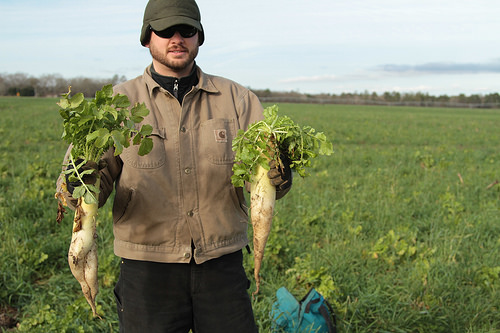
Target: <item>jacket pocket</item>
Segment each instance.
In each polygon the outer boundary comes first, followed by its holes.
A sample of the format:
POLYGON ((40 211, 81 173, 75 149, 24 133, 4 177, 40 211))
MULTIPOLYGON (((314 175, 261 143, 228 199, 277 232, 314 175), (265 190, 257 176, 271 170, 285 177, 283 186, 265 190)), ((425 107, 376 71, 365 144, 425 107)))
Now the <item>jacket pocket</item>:
POLYGON ((135 190, 133 189, 125 190, 123 189, 121 190, 117 189, 112 210, 114 225, 125 219, 124 217, 132 204, 132 200, 134 196, 135 190))
POLYGON ((152 134, 149 136, 153 141, 153 147, 151 152, 143 156, 138 156, 139 145, 132 145, 129 147, 124 149, 120 156, 123 162, 135 168, 144 169, 151 169, 160 167, 165 164, 166 158, 164 141, 166 138, 165 128, 153 128, 152 134))
POLYGON ((227 119, 217 118, 215 119, 210 119, 200 124, 200 146, 201 150, 205 155, 209 161, 215 164, 228 164, 233 163, 235 153, 232 150, 232 141, 236 133, 235 119, 227 119))

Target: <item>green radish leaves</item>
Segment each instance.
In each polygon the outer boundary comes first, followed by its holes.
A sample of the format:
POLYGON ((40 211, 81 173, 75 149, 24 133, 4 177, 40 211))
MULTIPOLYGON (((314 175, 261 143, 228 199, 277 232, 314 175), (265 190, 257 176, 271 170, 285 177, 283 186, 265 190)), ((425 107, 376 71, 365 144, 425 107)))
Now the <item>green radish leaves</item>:
MULTIPOLYGON (((150 112, 143 103, 135 105, 129 109, 130 102, 127 96, 122 94, 113 95, 112 85, 105 85, 101 90, 96 92, 94 100, 86 100, 81 92, 71 96, 71 89, 63 95, 58 104, 60 108, 59 112, 63 120, 63 129, 62 139, 72 145, 70 163, 74 168, 67 173, 70 173, 70 181, 78 180, 83 183, 82 178, 86 171, 80 173, 76 172, 84 163, 91 161, 98 163, 104 153, 113 146, 115 156, 121 154, 123 150, 131 145, 139 145, 138 154, 142 156, 148 154, 153 149, 153 140, 149 137, 153 131, 151 125, 143 124, 139 130, 139 125, 150 112), (78 165, 74 165, 76 159, 80 159, 85 162, 78 165)), ((99 190, 93 186, 85 184, 76 188, 73 194, 73 198, 84 197, 87 203, 95 202, 98 195, 99 190)))
POLYGON ((97 92, 94 99, 87 101, 81 93, 70 97, 71 91, 64 95, 58 104, 60 108, 59 112, 64 121, 64 129, 62 138, 73 145, 72 155, 76 158, 83 158, 89 161, 98 162, 103 153, 111 147, 115 146, 115 155, 121 154, 124 148, 128 148, 133 137, 133 144, 140 145, 140 155, 144 155, 150 152, 152 148, 152 140, 146 137, 151 134, 152 129, 151 125, 143 125, 140 130, 136 130, 136 124, 141 123, 150 112, 144 104, 137 104, 128 110, 130 103, 127 96, 120 94, 113 96, 112 85, 107 85, 97 92))
POLYGON ((237 136, 233 139, 232 148, 236 153, 233 168, 233 175, 231 179, 234 186, 239 187, 244 186, 244 181, 250 181, 252 175, 255 171, 256 165, 262 165, 264 168, 269 169, 268 160, 274 159, 281 163, 280 154, 286 155, 290 159, 291 163, 290 167, 303 177, 307 176, 306 167, 311 167, 311 160, 318 155, 331 155, 333 152, 333 145, 322 132, 317 132, 309 126, 301 127, 293 122, 288 116, 278 116, 278 106, 274 105, 264 109, 264 120, 255 123, 249 126, 247 131, 239 130, 237 136))

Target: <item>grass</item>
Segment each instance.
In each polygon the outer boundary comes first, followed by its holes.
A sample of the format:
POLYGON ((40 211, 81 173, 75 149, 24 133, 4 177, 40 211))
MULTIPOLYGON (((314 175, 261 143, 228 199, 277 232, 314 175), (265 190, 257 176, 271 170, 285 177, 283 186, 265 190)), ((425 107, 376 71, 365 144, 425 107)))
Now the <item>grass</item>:
MULTIPOLYGON (((295 177, 292 191, 276 204, 276 213, 261 272, 262 280, 261 291, 253 301, 256 320, 262 332, 269 332, 271 324, 269 313, 278 288, 285 285, 299 300, 312 285, 323 294, 334 307, 340 332, 500 332, 500 201, 500 184, 493 185, 500 170, 499 110, 290 104, 280 104, 280 110, 300 124, 309 125, 326 134, 334 143, 335 155, 319 157, 306 178, 295 177)), ((92 320, 90 309, 68 267, 66 257, 71 235, 71 213, 59 225, 55 222, 56 204, 53 194, 66 144, 60 140, 61 128, 55 99, 0 98, 0 182, 2 190, 0 200, 0 309, 16 308, 19 332, 115 332, 118 328, 112 288, 118 277, 118 259, 113 255, 111 207, 109 202, 99 213, 99 264, 100 292, 96 303, 105 320, 92 320)), ((249 278, 253 281, 253 256, 245 255, 245 264, 249 278)))

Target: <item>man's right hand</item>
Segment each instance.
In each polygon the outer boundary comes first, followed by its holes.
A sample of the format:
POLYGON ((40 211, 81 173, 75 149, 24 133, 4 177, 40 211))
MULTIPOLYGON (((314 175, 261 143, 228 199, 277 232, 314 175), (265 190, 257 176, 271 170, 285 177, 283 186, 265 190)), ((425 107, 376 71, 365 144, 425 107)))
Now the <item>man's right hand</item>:
MULTIPOLYGON (((77 172, 81 173, 87 170, 95 170, 90 174, 86 174, 82 176, 82 178, 85 184, 89 184, 93 185, 96 182, 98 174, 98 164, 92 161, 89 161, 80 167, 77 172)), ((82 182, 79 180, 73 181, 69 181, 70 174, 65 174, 66 182, 66 186, 69 193, 72 194, 75 188, 81 186, 82 182)), ((75 161, 75 165, 80 165, 83 161, 82 159, 78 159, 75 161)), ((73 164, 68 164, 67 170, 75 169, 74 168, 73 164)))

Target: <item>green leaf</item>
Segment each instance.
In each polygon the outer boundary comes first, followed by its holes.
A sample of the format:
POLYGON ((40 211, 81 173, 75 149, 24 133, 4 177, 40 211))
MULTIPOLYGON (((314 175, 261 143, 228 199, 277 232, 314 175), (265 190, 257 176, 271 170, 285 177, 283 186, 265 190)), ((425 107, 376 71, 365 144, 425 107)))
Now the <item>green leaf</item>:
POLYGON ((74 169, 72 169, 70 170, 71 174, 69 174, 68 179, 71 182, 75 182, 79 181, 79 179, 76 175, 76 173, 74 173, 74 169))
POLYGON ((102 120, 104 118, 106 110, 103 108, 94 108, 93 111, 93 113, 97 120, 102 120))
POLYGON ((126 127, 127 128, 131 129, 135 129, 135 123, 129 119, 126 119, 124 123, 126 127))
POLYGON ((106 97, 112 97, 113 93, 113 88, 112 84, 110 84, 103 86, 104 87, 100 90, 105 94, 106 97))
POLYGON ((107 105, 111 104, 109 103, 112 97, 113 92, 111 83, 107 85, 103 86, 102 90, 97 91, 95 95, 95 101, 96 105, 100 107, 102 105, 107 105))
POLYGON ((86 170, 79 172, 80 176, 88 175, 92 174, 95 170, 91 169, 87 169, 89 170, 86 170))
POLYGON ((111 134, 113 138, 114 142, 118 142, 125 145, 126 139, 123 133, 119 130, 113 130, 111 133, 111 134))
POLYGON ((115 121, 116 120, 118 119, 118 112, 115 108, 110 105, 105 105, 103 109, 105 113, 108 113, 112 115, 115 121))
POLYGON ((122 143, 125 148, 129 147, 130 146, 131 132, 129 129, 125 128, 124 127, 121 131, 122 135, 123 135, 125 140, 122 143))
POLYGON ((66 169, 61 173, 66 174, 70 174, 74 173, 74 169, 66 169))
POLYGON ((130 102, 127 96, 122 94, 118 94, 113 97, 112 104, 117 108, 126 108, 130 106, 130 102))
POLYGON ((139 132, 142 136, 148 136, 152 134, 153 128, 152 126, 148 124, 144 124, 141 128, 139 132))
POLYGON ((91 193, 90 192, 86 192, 84 195, 84 199, 85 203, 90 204, 97 204, 98 202, 96 197, 91 193))
POLYGON ((111 135, 106 128, 102 128, 100 129, 99 130, 100 134, 96 140, 95 139, 94 145, 99 148, 104 148, 108 142, 108 141, 111 136, 111 135))
POLYGON ((147 137, 145 138, 143 138, 140 145, 138 153, 141 156, 143 156, 147 154, 152 151, 153 145, 153 141, 151 138, 147 137))
POLYGON ((142 136, 140 134, 136 134, 133 138, 133 143, 132 141, 133 145, 137 145, 141 143, 142 139, 142 136))
POLYGON ((64 98, 60 100, 57 104, 61 109, 65 109, 69 108, 70 104, 69 100, 66 98, 64 98))
POLYGON ((121 132, 117 130, 113 130, 111 133, 112 138, 114 143, 115 151, 115 156, 121 154, 123 150, 126 141, 125 137, 122 132, 121 132))
POLYGON ((320 145, 319 152, 319 154, 324 155, 330 156, 333 152, 333 144, 330 142, 324 142, 324 143, 320 145))
POLYGON ((81 117, 77 124, 78 126, 82 126, 88 122, 92 121, 94 118, 94 117, 89 115, 85 115, 81 117))
MULTIPOLYGON (((99 129, 87 135, 86 140, 87 143, 89 143, 99 138, 101 138, 109 134, 109 131, 105 128, 99 128, 99 129)), ((95 145, 98 146, 100 145, 95 145)))
POLYGON ((234 172, 232 173, 235 175, 239 175, 237 176, 245 174, 246 172, 244 168, 235 168, 234 172))
POLYGON ((136 104, 131 110, 131 115, 134 117, 144 117, 148 115, 149 114, 149 110, 147 108, 144 103, 140 103, 142 104, 136 104))
POLYGON ((86 190, 84 186, 83 185, 75 188, 74 189, 73 194, 72 192, 72 197, 76 199, 81 197, 85 194, 86 190))
POLYGON ((137 123, 141 123, 144 119, 143 117, 137 116, 131 116, 130 119, 132 122, 137 123))
POLYGON ((69 99, 69 107, 73 108, 77 108, 84 100, 84 96, 82 93, 78 93, 69 99))
POLYGON ((244 182, 241 178, 236 175, 232 175, 234 176, 231 176, 231 183, 236 187, 242 187, 244 186, 244 182))
POLYGON ((130 120, 131 120, 135 123, 137 124, 141 123, 144 119, 144 117, 134 116, 130 116, 130 120))

